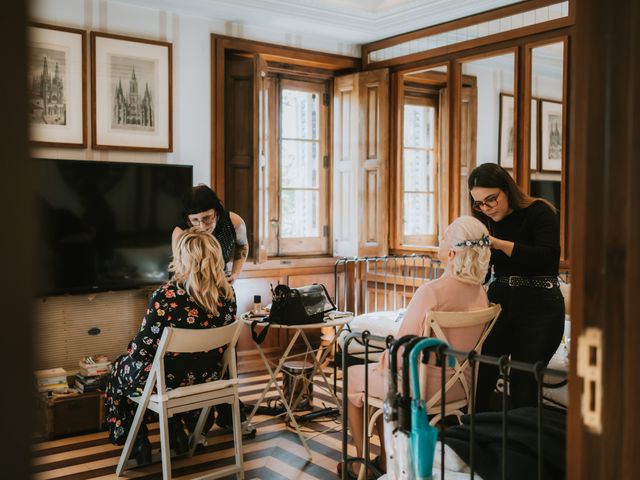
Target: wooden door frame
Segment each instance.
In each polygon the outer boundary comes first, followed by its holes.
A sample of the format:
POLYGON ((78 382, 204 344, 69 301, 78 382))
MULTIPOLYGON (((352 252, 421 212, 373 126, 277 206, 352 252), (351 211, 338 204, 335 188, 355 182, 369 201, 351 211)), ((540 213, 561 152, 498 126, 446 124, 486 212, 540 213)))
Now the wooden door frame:
POLYGON ((604 3, 599 0, 581 0, 577 14, 575 43, 572 47, 576 61, 571 83, 575 94, 571 116, 574 166, 569 173, 570 198, 572 209, 572 274, 570 378, 566 465, 569 479, 640 478, 640 417, 637 406, 640 393, 640 377, 637 372, 637 353, 640 342, 640 323, 637 318, 640 311, 640 224, 638 220, 637 193, 640 189, 640 163, 637 158, 640 147, 640 66, 633 60, 640 51, 640 31, 636 26, 640 20, 640 5, 636 2, 614 0, 604 3), (588 327, 601 329, 602 333, 602 432, 594 433, 584 426, 581 411, 583 383, 576 370, 578 337, 588 327))

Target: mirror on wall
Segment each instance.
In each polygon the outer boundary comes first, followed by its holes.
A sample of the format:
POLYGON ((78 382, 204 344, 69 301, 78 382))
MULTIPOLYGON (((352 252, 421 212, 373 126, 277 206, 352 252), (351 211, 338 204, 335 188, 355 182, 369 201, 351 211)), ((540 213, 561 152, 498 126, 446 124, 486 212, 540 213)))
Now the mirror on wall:
POLYGON ((438 173, 443 171, 446 160, 446 148, 448 135, 447 83, 447 66, 438 66, 401 75, 401 109, 399 117, 401 131, 398 153, 397 183, 399 206, 396 217, 401 219, 397 234, 400 247, 416 247, 437 245, 438 233, 446 202, 446 195, 443 195, 443 179, 438 173))
POLYGON ((561 212, 562 202, 561 194, 563 161, 565 140, 564 135, 564 116, 563 107, 564 62, 565 48, 564 41, 553 43, 535 47, 531 49, 531 96, 532 106, 536 103, 536 124, 532 123, 531 134, 531 144, 537 146, 537 157, 531 159, 530 180, 530 195, 547 199, 561 212))
POLYGON ((511 52, 492 56, 463 61, 461 65, 462 78, 460 130, 461 151, 460 192, 460 215, 471 215, 468 197, 467 177, 475 166, 484 163, 497 163, 512 172, 514 159, 514 128, 515 54, 511 52))

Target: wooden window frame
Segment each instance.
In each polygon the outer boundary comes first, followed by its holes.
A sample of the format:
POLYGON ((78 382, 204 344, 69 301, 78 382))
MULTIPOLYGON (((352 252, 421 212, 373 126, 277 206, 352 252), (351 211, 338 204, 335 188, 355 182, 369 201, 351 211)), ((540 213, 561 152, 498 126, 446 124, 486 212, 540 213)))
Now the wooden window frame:
MULTIPOLYGON (((570 234, 568 182, 570 166, 567 159, 571 158, 572 134, 569 119, 575 104, 575 100, 569 76, 569 64, 575 62, 570 47, 575 34, 575 26, 571 24, 489 44, 477 45, 466 50, 447 52, 438 52, 410 62, 398 64, 391 67, 393 82, 391 103, 395 124, 392 138, 393 152, 397 159, 401 125, 397 117, 398 107, 402 100, 402 79, 405 74, 443 65, 447 66, 448 107, 449 111, 449 140, 442 148, 447 150, 445 172, 441 173, 441 188, 447 190, 447 216, 440 221, 447 224, 460 215, 461 208, 460 187, 461 150, 460 145, 461 86, 463 82, 460 62, 473 58, 489 57, 508 51, 516 51, 514 86, 514 131, 516 136, 514 144, 514 163, 513 176, 522 190, 529 193, 530 99, 530 70, 529 47, 552 43, 566 38, 564 73, 563 109, 565 132, 564 139, 562 177, 561 254, 560 269, 570 269, 570 234)), ((396 214, 389 224, 392 236, 397 230, 398 219, 396 214)), ((399 238, 396 233, 393 242, 393 251, 408 251, 399 247, 399 238)), ((391 179, 392 189, 398 182, 396 168, 392 169, 396 177, 391 179)), ((411 251, 420 251, 429 249, 412 248, 411 251)))
MULTIPOLYGON (((569 64, 572 60, 570 53, 570 34, 564 34, 555 37, 551 37, 526 43, 523 49, 523 56, 524 82, 523 87, 525 100, 529 98, 529 103, 523 108, 522 117, 523 124, 522 143, 523 153, 521 173, 522 177, 521 187, 527 186, 525 191, 529 192, 530 186, 530 140, 531 136, 530 113, 530 106, 532 97, 533 49, 559 43, 563 43, 562 106, 563 104, 562 119, 563 134, 562 139, 562 165, 560 174, 561 182, 560 205, 561 264, 561 268, 569 267, 569 241, 571 237, 569 217, 569 171, 572 165, 568 162, 570 146, 569 137, 571 133, 568 113, 572 103, 569 98, 569 64)), ((539 105, 538 115, 540 120, 542 112, 539 105)), ((538 144, 538 155, 540 155, 541 144, 538 144)), ((538 136, 542 135, 538 124, 538 136)))
POLYGON ((371 62, 368 59, 371 52, 401 44, 413 40, 451 31, 489 21, 560 3, 562 0, 528 0, 502 7, 432 26, 365 44, 362 48, 362 60, 363 70, 388 67, 402 67, 412 63, 425 61, 438 56, 453 55, 480 47, 493 45, 512 40, 516 40, 537 34, 574 25, 575 21, 577 0, 569 0, 569 11, 567 16, 491 35, 402 56, 387 60, 371 62))
MULTIPOLYGON (((361 58, 326 53, 215 34, 211 34, 211 170, 210 183, 221 199, 225 200, 225 60, 227 53, 238 53, 255 59, 256 67, 256 79, 259 71, 258 65, 269 65, 268 70, 272 72, 309 78, 331 79, 337 75, 361 70, 361 58)), ((254 236, 250 240, 250 255, 256 263, 266 262, 268 258, 267 248, 263 248, 260 244, 261 231, 259 225, 260 211, 258 186, 258 168, 254 170, 254 185, 248 185, 247 190, 253 195, 254 209, 253 218, 243 220, 253 226, 254 236)), ((254 116, 255 141, 253 147, 256 164, 262 152, 257 133, 261 126, 256 114, 254 116)), ((253 99, 253 110, 257 111, 262 99, 256 94, 253 99)), ((263 231, 269 231, 269 225, 261 227, 263 231)))

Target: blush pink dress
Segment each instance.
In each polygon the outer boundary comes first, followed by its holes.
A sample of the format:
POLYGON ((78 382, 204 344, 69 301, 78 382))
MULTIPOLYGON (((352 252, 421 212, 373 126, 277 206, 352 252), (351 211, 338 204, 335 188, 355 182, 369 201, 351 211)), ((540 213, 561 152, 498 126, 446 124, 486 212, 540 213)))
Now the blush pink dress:
MULTIPOLYGON (((440 311, 463 312, 480 310, 488 307, 489 303, 485 289, 480 285, 466 283, 459 280, 453 275, 446 271, 440 278, 424 284, 415 292, 409 304, 404 318, 401 324, 396 338, 411 334, 421 335, 424 321, 429 311, 440 311)), ((369 363, 369 394, 379 398, 384 398, 384 377, 388 367, 388 351, 384 351, 379 363, 369 363)), ((348 400, 357 407, 363 407, 364 391, 364 365, 357 365, 349 368, 348 377, 348 400)), ((475 327, 462 330, 443 329, 449 340, 453 349, 465 351, 471 350, 475 345, 482 327, 475 327)), ((438 375, 427 375, 434 380, 427 382, 427 396, 431 397, 440 387, 440 367, 428 366, 429 370, 437 371, 438 375)), ((454 387, 447 393, 447 399, 451 401, 464 394, 461 387, 457 381, 458 388, 454 387)))

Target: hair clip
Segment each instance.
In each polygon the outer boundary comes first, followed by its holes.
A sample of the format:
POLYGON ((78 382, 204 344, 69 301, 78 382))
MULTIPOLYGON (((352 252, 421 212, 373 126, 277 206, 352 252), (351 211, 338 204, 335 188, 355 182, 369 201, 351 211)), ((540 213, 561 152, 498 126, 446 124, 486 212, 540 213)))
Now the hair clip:
POLYGON ((460 242, 454 245, 456 247, 462 247, 460 248, 477 246, 484 247, 490 247, 490 241, 488 235, 483 235, 480 239, 472 240, 468 240, 460 242))

